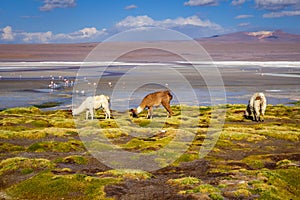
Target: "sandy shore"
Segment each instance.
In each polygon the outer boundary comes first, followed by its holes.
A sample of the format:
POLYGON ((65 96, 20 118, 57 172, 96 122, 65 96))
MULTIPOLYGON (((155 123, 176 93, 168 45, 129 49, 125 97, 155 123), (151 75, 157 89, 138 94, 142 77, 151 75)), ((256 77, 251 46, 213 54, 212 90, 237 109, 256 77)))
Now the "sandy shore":
MULTIPOLYGON (((225 61, 229 60, 250 61, 300 61, 300 47, 299 43, 285 42, 286 43, 278 42, 236 42, 238 43, 230 42, 222 42, 200 41, 198 42, 214 61, 225 61)), ((3 61, 83 61, 88 55, 99 43, 85 43, 81 44, 13 44, 0 44, 0 62, 3 61)), ((121 57, 123 61, 149 61, 149 60, 161 62, 163 61, 178 60, 178 58, 170 53, 151 49, 142 49, 144 50, 135 51, 126 56, 121 57)), ((111 43, 105 46, 105 52, 109 54, 118 50, 120 44, 116 43, 111 43)), ((128 49, 135 45, 143 47, 150 43, 134 43, 121 43, 128 49)), ((171 44, 180 44, 180 48, 184 42, 160 42, 158 46, 167 47, 171 44)), ((194 50, 191 48, 184 50, 188 53, 194 50)))

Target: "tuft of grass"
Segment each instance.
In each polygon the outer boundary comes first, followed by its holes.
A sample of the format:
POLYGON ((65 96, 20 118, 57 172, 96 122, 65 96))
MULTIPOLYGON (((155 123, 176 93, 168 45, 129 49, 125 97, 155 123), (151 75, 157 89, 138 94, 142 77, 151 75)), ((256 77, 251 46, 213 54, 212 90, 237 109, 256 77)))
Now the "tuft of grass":
POLYGON ((180 178, 174 179, 169 179, 167 182, 168 184, 177 186, 182 187, 191 187, 202 183, 203 182, 199 179, 195 177, 184 177, 180 178))
POLYGON ((88 163, 88 159, 84 158, 86 157, 75 155, 71 155, 73 156, 70 156, 63 158, 61 162, 66 163, 75 163, 81 165, 86 165, 88 163))
POLYGON ((80 174, 68 175, 55 175, 49 171, 45 171, 40 173, 33 177, 13 186, 6 190, 6 193, 11 197, 15 199, 78 199, 82 200, 97 199, 110 199, 105 197, 104 187, 108 185, 117 183, 121 180, 117 178, 97 178, 84 175, 80 174))
POLYGON ((207 195, 213 194, 217 194, 215 193, 219 194, 221 193, 220 189, 217 188, 209 184, 202 184, 198 186, 197 186, 190 190, 186 190, 186 194, 196 193, 209 194, 207 195))
POLYGON ((41 112, 41 110, 39 108, 35 107, 19 107, 15 108, 11 108, 1 111, 0 114, 23 114, 21 115, 28 114, 40 114, 41 112))
POLYGON ((264 168, 265 164, 265 163, 269 161, 270 163, 270 158, 269 160, 266 156, 258 155, 251 155, 247 157, 246 157, 243 159, 241 161, 249 166, 250 168, 255 169, 260 169, 264 168))
POLYGON ((97 174, 101 177, 113 177, 127 179, 142 180, 149 179, 153 176, 151 173, 144 171, 140 170, 128 169, 115 169, 113 170, 109 170, 104 172, 100 172, 97 174))
POLYGON ((18 145, 14 145, 6 142, 0 142, 0 152, 16 152, 23 151, 26 149, 23 147, 18 145))
POLYGON ((21 157, 15 157, 13 158, 9 158, 5 160, 1 161, 0 166, 0 176, 4 174, 11 173, 12 173, 15 171, 20 171, 24 173, 28 172, 28 170, 37 170, 55 167, 53 163, 46 159, 32 159, 21 157))
POLYGON ((45 142, 38 142, 31 145, 27 148, 27 151, 34 152, 44 152, 48 151, 57 152, 67 152, 76 151, 80 151, 85 150, 81 141, 73 140, 71 140, 67 142, 57 142, 53 141, 45 142))

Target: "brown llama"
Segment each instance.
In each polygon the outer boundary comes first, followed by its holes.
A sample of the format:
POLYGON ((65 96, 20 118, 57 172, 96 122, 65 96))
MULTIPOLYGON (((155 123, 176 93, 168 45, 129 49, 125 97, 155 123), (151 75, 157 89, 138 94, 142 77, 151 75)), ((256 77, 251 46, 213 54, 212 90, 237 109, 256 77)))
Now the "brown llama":
POLYGON ((170 92, 171 91, 166 90, 164 91, 160 91, 148 94, 149 95, 146 95, 140 104, 136 109, 132 109, 130 110, 132 113, 133 117, 138 117, 138 114, 144 110, 145 108, 149 108, 148 109, 147 119, 152 118, 153 112, 153 107, 157 107, 161 105, 168 111, 168 117, 171 117, 173 114, 173 112, 170 106, 170 101, 171 101, 173 97, 170 92))

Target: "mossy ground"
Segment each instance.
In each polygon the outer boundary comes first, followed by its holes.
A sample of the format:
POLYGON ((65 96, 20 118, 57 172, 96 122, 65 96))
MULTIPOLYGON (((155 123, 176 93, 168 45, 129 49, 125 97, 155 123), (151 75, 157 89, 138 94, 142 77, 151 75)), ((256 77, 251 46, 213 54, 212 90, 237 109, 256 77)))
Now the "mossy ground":
MULTIPOLYGON (((75 121, 69 111, 60 110, 54 111, 43 111, 35 107, 8 109, 0 112, 0 198, 5 199, 106 199, 114 198, 133 199, 152 199, 156 197, 188 199, 297 199, 300 195, 300 108, 298 103, 292 106, 274 105, 268 105, 264 123, 260 123, 245 119, 242 114, 247 105, 227 105, 222 107, 226 109, 226 118, 219 138, 211 152, 205 158, 199 159, 199 151, 212 122, 219 124, 221 120, 212 116, 213 108, 204 106, 200 107, 176 106, 171 107, 175 114, 172 118, 166 118, 166 112, 163 108, 154 109, 154 119, 146 119, 146 113, 141 113, 139 118, 124 117, 124 113, 113 112, 113 119, 104 120, 104 113, 98 110, 95 121, 84 121, 84 114, 79 117, 83 124, 76 128, 75 121), (157 151, 167 145, 176 136, 176 130, 183 128, 193 134, 194 138, 187 150, 171 165, 154 172, 148 173, 135 170, 118 170, 110 169, 94 158, 89 153, 80 138, 92 135, 103 135, 113 143, 128 151, 145 153, 157 151), (83 131, 79 138, 78 127, 95 126, 99 127, 96 132, 83 131)), ((105 149, 105 145, 93 140, 90 145, 101 146, 105 149)))

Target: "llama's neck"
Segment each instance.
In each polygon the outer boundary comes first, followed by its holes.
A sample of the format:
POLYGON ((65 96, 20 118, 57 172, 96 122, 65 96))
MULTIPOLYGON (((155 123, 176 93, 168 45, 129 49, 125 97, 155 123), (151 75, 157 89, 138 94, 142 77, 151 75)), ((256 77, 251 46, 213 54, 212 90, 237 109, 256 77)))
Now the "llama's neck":
POLYGON ((77 115, 84 111, 86 108, 82 103, 78 108, 74 108, 73 111, 73 115, 77 115))
POLYGON ((91 100, 88 98, 77 108, 73 109, 73 113, 74 115, 78 115, 79 114, 87 109, 93 108, 92 107, 92 105, 89 105, 94 102, 88 102, 91 100))
POLYGON ((140 106, 142 105, 138 106, 136 110, 137 114, 138 114, 144 110, 145 106, 140 106))

